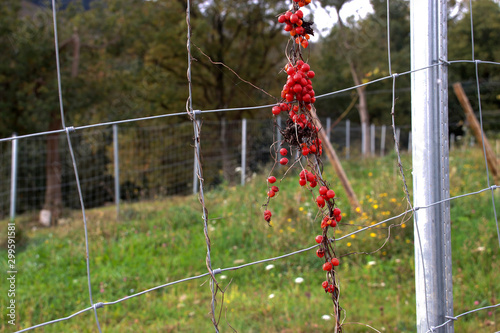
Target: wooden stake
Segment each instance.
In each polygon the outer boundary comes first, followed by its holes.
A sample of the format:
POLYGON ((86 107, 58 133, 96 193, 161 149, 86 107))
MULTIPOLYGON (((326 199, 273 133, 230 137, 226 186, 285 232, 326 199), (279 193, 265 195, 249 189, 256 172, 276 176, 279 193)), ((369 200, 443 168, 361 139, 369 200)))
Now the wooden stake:
POLYGON ((311 114, 314 120, 315 125, 320 129, 318 135, 322 142, 323 149, 326 153, 329 160, 333 166, 346 192, 349 201, 351 206, 354 210, 361 207, 355 193, 352 188, 350 183, 346 175, 338 157, 333 147, 328 139, 325 131, 323 128, 314 108, 314 106, 311 110, 311 114))
MULTIPOLYGON (((458 82, 453 84, 453 88, 456 95, 466 115, 468 123, 474 134, 476 139, 481 146, 483 143, 483 138, 480 124, 474 114, 473 110, 460 82, 458 82)), ((487 163, 496 183, 499 179, 499 175, 496 157, 485 135, 484 137, 484 145, 486 153, 487 163)))

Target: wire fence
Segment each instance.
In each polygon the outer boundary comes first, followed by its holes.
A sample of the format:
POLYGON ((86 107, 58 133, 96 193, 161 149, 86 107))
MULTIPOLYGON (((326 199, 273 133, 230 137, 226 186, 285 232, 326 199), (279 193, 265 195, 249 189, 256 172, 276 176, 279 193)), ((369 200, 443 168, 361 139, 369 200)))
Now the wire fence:
MULTIPOLYGON (((63 130, 56 132, 66 133, 67 145, 68 153, 71 157, 71 163, 67 162, 63 169, 69 180, 72 168, 75 180, 73 184, 68 180, 68 187, 65 191, 75 191, 75 189, 68 189, 76 187, 78 201, 82 210, 85 234, 87 280, 89 289, 90 303, 90 307, 85 308, 69 316, 39 324, 19 331, 22 332, 58 322, 68 320, 82 313, 92 310, 94 312, 98 331, 101 331, 98 315, 98 309, 106 306, 110 306, 164 287, 194 279, 196 279, 210 275, 212 277, 212 281, 216 284, 215 276, 225 271, 241 269, 250 266, 262 263, 281 259, 304 252, 308 251, 317 247, 319 245, 314 245, 300 250, 294 251, 278 257, 272 258, 268 258, 243 265, 225 268, 212 269, 209 263, 207 265, 208 273, 190 277, 151 288, 111 302, 94 302, 92 298, 90 273, 87 228, 87 224, 85 214, 85 210, 89 205, 86 200, 93 196, 100 199, 95 202, 105 202, 112 197, 112 187, 104 178, 97 180, 100 176, 101 169, 93 168, 94 166, 84 167, 85 163, 92 164, 91 160, 87 162, 85 158, 91 156, 99 151, 102 159, 101 163, 107 171, 108 178, 112 176, 110 163, 112 152, 110 152, 112 131, 108 130, 99 131, 91 135, 84 132, 73 133, 74 128, 66 127, 64 123, 64 112, 61 98, 61 114, 63 121, 62 125, 63 130), (103 187, 96 190, 99 194, 90 194, 88 198, 85 195, 86 191, 93 192, 85 189, 95 182, 103 187), (89 175, 84 177, 82 171, 89 175), (93 141, 96 146, 88 143, 93 141), (83 155, 78 157, 80 150, 83 155), (96 151, 95 147, 99 147, 96 151)), ((120 149, 119 158, 121 162, 120 183, 125 184, 129 178, 134 180, 138 184, 132 184, 131 196, 135 194, 147 196, 164 195, 169 195, 169 188, 177 188, 188 191, 191 189, 188 182, 173 183, 170 185, 158 185, 156 182, 158 176, 146 174, 146 170, 142 169, 128 171, 129 166, 134 164, 135 158, 140 159, 145 158, 141 149, 141 145, 148 147, 162 147, 156 148, 159 152, 150 163, 155 164, 154 171, 161 174, 162 168, 169 168, 173 162, 166 155, 163 160, 161 156, 165 154, 165 144, 168 148, 168 152, 171 148, 174 156, 176 151, 172 143, 168 144, 168 139, 157 140, 154 136, 145 138, 144 132, 138 129, 132 129, 129 136, 124 129, 119 131, 124 138, 120 140, 124 146, 127 142, 127 138, 133 138, 130 144, 134 148, 124 149, 120 149), (132 156, 126 154, 127 150, 132 151, 132 156), (141 179, 140 182, 135 179, 141 179), (143 189, 147 186, 147 190, 143 189)), ((486 176, 488 186, 479 188, 474 192, 466 193, 450 198, 434 202, 428 205, 414 207, 400 214, 366 227, 354 232, 334 240, 335 241, 340 241, 353 234, 366 231, 379 225, 396 219, 406 214, 431 208, 444 202, 449 202, 453 200, 458 200, 466 196, 474 196, 484 192, 491 192, 492 200, 492 206, 498 233, 498 221, 496 216, 495 199, 494 191, 499 187, 496 185, 491 185, 486 161, 485 160, 486 176)), ((21 172, 20 183, 24 181, 30 184, 33 184, 33 188, 41 188, 44 181, 40 175, 43 174, 40 166, 43 162, 33 167, 33 155, 28 159, 30 162, 28 167, 33 168, 31 171, 21 172), (35 175, 32 177, 25 176, 30 174, 35 175)), ((179 164, 180 169, 184 166, 190 165, 189 170, 196 159, 199 161, 198 168, 206 168, 210 167, 210 162, 212 158, 215 160, 220 152, 220 147, 211 155, 210 149, 204 150, 208 145, 203 145, 203 160, 200 155, 183 158, 182 161, 190 161, 185 164, 179 164)), ((500 307, 500 304, 493 304, 482 307, 454 316, 448 316, 445 321, 434 326, 427 323, 429 328, 427 332, 437 332, 440 327, 444 327, 468 314, 478 311, 500 307)), ((218 137, 217 130, 210 129, 210 124, 204 124, 202 133, 197 129, 195 121, 195 137, 200 133, 202 142, 216 142, 218 137), (215 135, 210 139, 208 135, 215 135)), ((421 71, 430 67, 443 66, 451 66, 456 63, 463 63, 472 62, 475 66, 477 75, 479 65, 486 63, 498 66, 499 63, 487 61, 475 60, 473 55, 473 61, 441 61, 429 67, 416 69, 415 71, 421 71)), ((52 2, 55 32, 57 64, 59 72, 59 62, 58 57, 56 15, 54 0, 52 2)), ((34 137, 44 136, 48 133, 36 133, 38 134, 24 136, 19 142, 21 145, 29 140, 35 140, 34 137)), ((237 160, 238 155, 240 150, 233 146, 234 150, 228 150, 228 160, 237 160)), ((394 87, 396 86, 395 80, 396 76, 407 75, 414 71, 410 71, 400 74, 392 74, 387 77, 377 81, 393 79, 394 87)), ((26 143, 26 153, 40 148, 37 145, 43 144, 43 140, 38 140, 41 142, 35 143, 31 146, 26 143)), ((10 170, 3 163, 0 166, 0 174, 4 177, 9 177, 10 170)), ((12 156, 12 152, 10 152, 8 147, 0 145, 0 152, 7 158, 12 156)), ((476 77, 477 84, 479 109, 481 123, 482 121, 481 108, 481 95, 479 89, 479 77, 476 77)), ((2 196, 0 203, 5 203, 4 195, 8 186, 2 186, 0 189, 2 196)), ((201 173, 198 169, 198 175, 200 182, 200 189, 202 195, 203 193, 203 178, 201 173)), ((210 259, 210 249, 207 229, 205 224, 205 233, 207 237, 207 245, 208 247, 207 258, 210 259)), ((183 133, 185 138, 193 138, 192 132, 188 132, 188 125, 183 133)), ((193 151, 182 147, 177 152, 181 157, 183 150, 188 151, 189 154, 193 155, 193 151)), ((156 129, 159 133, 172 130, 159 127, 156 129)), ((40 198, 34 199, 33 206, 40 205, 40 198)), ((216 290, 212 283, 212 300, 215 298, 216 290)), ((235 165, 229 165, 228 170, 236 170, 235 165)), ((77 203, 68 202, 69 207, 77 206, 77 203)), ((396 136, 395 148, 399 146, 398 137, 396 136)), ((213 317, 214 327, 217 332, 218 328, 214 318, 213 317)), ((178 177, 183 178, 185 173, 178 173, 178 177)), ((7 138, 0 143, 13 141, 7 138)), ((388 57, 389 64, 391 63, 390 54, 389 52, 388 57)), ((20 205, 30 206, 29 202, 20 205)), ((390 45, 390 36, 388 36, 388 45, 390 45)), ((183 128, 184 124, 179 124, 178 127, 183 128)), ((474 47, 472 47, 472 53, 474 56, 474 47)), ((339 92, 333 92, 327 95, 335 94, 339 92)), ((59 86, 59 93, 61 97, 60 84, 59 86)), ((206 223, 207 216, 203 215, 206 223)), ((224 127, 218 123, 214 125, 224 127)), ((241 130, 234 133, 241 134, 241 130)), ((212 315, 214 314, 212 301, 212 315)), ((230 110, 216 110, 219 111, 232 111, 230 110)), ((19 193, 23 193, 20 187, 19 193)), ((190 171, 189 176, 193 179, 190 171)), ((354 86, 348 89, 355 89, 354 86)), ((189 18, 189 8, 188 10, 188 20, 189 18)), ((189 110, 192 114, 194 110, 189 110)), ((210 110, 210 112, 215 112, 215 110, 210 110)), ((203 205, 204 213, 205 215, 205 208, 203 205)), ((23 166, 26 168, 28 163, 23 166)), ((162 138, 162 135, 156 135, 162 138)), ((155 154, 148 151, 149 154, 155 154)), ((498 236, 500 241, 500 232, 498 236)))
MULTIPOLYGON (((115 125, 102 129, 86 129, 72 134, 75 155, 79 166, 83 195, 87 208, 91 208, 126 202, 157 199, 173 195, 186 195, 197 191, 197 183, 193 181, 194 156, 191 150, 192 128, 189 122, 181 122, 177 124, 159 124, 136 127, 115 125), (116 199, 115 186, 118 186, 119 200, 116 199)), ((63 200, 62 208, 79 209, 79 203, 71 162, 64 136, 34 137, 17 140, 16 162, 12 164, 12 142, 0 142, 0 160, 5 161, 0 167, 0 218, 5 218, 10 213, 21 214, 30 213, 35 217, 43 207, 47 190, 47 149, 56 147, 61 170, 60 186, 63 200), (17 168, 16 193, 11 193, 12 167, 17 168), (16 212, 9 212, 11 200, 15 200, 16 212), (52 144, 54 140, 58 141, 56 145, 52 144)), ((212 143, 203 149, 203 164, 207 174, 204 181, 208 189, 214 188, 221 184, 241 183, 242 172, 246 181, 272 161, 268 144, 272 139, 272 132, 266 130, 273 126, 270 119, 203 121, 202 140, 212 143), (242 132, 242 121, 246 122, 245 133, 242 132)), ((343 159, 361 156, 362 127, 345 121, 338 124, 329 132, 330 140, 343 159)), ((387 126, 374 126, 370 128, 372 143, 370 153, 374 156, 382 156, 393 150, 394 143, 387 126)), ((410 133, 407 127, 398 129, 398 133, 407 148, 410 141, 410 133)), ((332 123, 330 118, 322 120, 326 124, 332 123)))

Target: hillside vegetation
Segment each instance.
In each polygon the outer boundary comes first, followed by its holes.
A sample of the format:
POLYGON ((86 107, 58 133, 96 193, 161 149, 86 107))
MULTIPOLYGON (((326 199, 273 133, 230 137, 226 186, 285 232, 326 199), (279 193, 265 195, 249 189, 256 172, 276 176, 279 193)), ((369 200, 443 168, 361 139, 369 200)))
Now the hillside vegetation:
MULTIPOLYGON (((206 272, 205 261, 206 250, 200 204, 194 195, 123 205, 120 222, 116 222, 114 206, 88 210, 91 279, 94 302, 113 301, 152 287, 206 272)), ((343 257, 339 269, 341 293, 340 302, 345 311, 344 332, 373 332, 368 325, 382 332, 415 332, 413 217, 409 214, 380 227, 339 241, 336 247, 340 255, 356 252, 367 252, 343 257), (391 229, 390 239, 383 248, 390 223, 402 225, 391 229)), ((209 230, 212 246, 212 264, 214 268, 224 268, 276 256, 313 245, 320 223, 314 220, 317 210, 308 192, 298 187, 296 174, 290 174, 281 182, 279 194, 273 200, 273 226, 269 227, 262 217, 262 205, 265 201, 267 175, 259 174, 246 186, 221 186, 206 193, 206 201, 210 219, 209 230)), ((283 259, 217 275, 217 279, 226 289, 221 317, 221 332, 232 332, 231 326, 240 332, 332 332, 333 318, 325 317, 332 312, 332 302, 320 287, 325 275, 313 250, 283 259)), ((89 306, 85 261, 84 229, 80 213, 76 211, 57 228, 36 228, 29 215, 18 217, 18 230, 22 229, 26 245, 15 255, 18 271, 16 296, 18 329, 70 315, 89 306)), ((490 191, 452 201, 451 206, 455 315, 482 306, 498 303, 500 272, 498 244, 490 191)), ((97 310, 103 332, 213 332, 209 316, 211 296, 207 277, 158 290, 97 310)), ((401 213, 407 209, 401 178, 398 174, 395 155, 379 159, 352 160, 344 162, 344 167, 363 206, 362 214, 351 211, 344 193, 330 165, 325 165, 325 176, 337 191, 338 203, 345 213, 336 237, 356 229, 401 213)), ((487 187, 481 150, 453 150, 450 157, 451 196, 455 196, 487 187)), ((499 309, 483 311, 461 318, 455 324, 456 332, 492 332, 500 329, 499 309)), ((92 310, 71 319, 39 330, 46 332, 96 332, 96 324, 92 310)), ((405 155, 403 164, 411 194, 411 156, 405 155)), ((2 283, 0 312, 6 313, 7 294, 2 283)), ((0 267, 5 273, 7 253, 3 247, 0 251, 0 267)), ((14 332, 3 319, 0 332, 14 332)), ((499 195, 495 193, 496 206, 500 206, 499 195)), ((2 221, 2 235, 8 222, 2 221)))

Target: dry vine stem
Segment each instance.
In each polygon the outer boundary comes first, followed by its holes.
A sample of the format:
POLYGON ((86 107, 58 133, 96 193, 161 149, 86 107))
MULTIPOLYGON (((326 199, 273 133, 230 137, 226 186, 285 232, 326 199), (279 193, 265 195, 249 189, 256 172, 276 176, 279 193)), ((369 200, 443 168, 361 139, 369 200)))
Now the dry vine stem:
MULTIPOLYGON (((342 332, 341 315, 342 309, 339 304, 339 292, 336 268, 340 263, 335 250, 335 238, 327 236, 330 228, 335 228, 342 218, 340 209, 336 207, 335 193, 323 178, 321 157, 323 149, 321 140, 318 136, 320 129, 315 122, 316 114, 314 109, 315 95, 311 80, 315 75, 308 63, 304 61, 302 50, 308 47, 310 35, 313 35, 312 22, 305 21, 303 13, 299 8, 309 4, 312 0, 292 0, 292 8, 278 17, 279 22, 285 24, 284 30, 290 33, 291 37, 285 51, 287 63, 283 70, 289 75, 281 93, 281 101, 271 108, 274 116, 278 116, 283 112, 288 114, 285 126, 279 129, 282 136, 282 141, 271 144, 271 150, 274 155, 275 164, 272 168, 272 172, 278 163, 284 166, 290 164, 287 156, 291 155, 294 160, 285 172, 285 176, 292 167, 298 164, 301 168, 299 182, 300 186, 307 188, 318 206, 322 232, 315 239, 319 246, 316 255, 324 260, 323 269, 326 274, 326 280, 321 284, 325 291, 331 295, 335 320, 334 332, 338 333, 342 332), (290 151, 285 146, 290 147, 290 151)), ((268 198, 265 204, 264 219, 271 224, 272 214, 268 207, 272 198, 279 192, 279 186, 273 185, 277 180, 275 176, 269 175, 268 180, 268 198)), ((278 125, 275 117, 275 127, 278 125)))

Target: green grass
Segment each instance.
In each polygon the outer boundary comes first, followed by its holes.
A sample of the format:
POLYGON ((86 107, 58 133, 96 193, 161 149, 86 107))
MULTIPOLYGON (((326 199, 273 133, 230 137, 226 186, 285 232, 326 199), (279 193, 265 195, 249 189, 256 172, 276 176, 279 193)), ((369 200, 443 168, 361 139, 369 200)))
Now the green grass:
MULTIPOLYGON (((205 259, 206 252, 201 207, 195 196, 169 198, 159 201, 122 205, 122 221, 116 223, 113 207, 88 210, 88 221, 93 302, 111 301, 162 284, 206 272, 205 259)), ((212 248, 212 266, 224 268, 276 256, 312 245, 320 230, 310 193, 298 187, 296 174, 291 174, 281 183, 279 195, 272 200, 273 228, 268 227, 261 214, 266 192, 265 175, 260 175, 246 186, 226 186, 206 193, 212 248)), ((343 257, 339 269, 341 292, 340 302, 346 313, 344 332, 374 332, 362 323, 387 332, 415 332, 414 252, 412 220, 410 215, 390 223, 406 223, 392 229, 389 242, 377 252, 387 237, 387 225, 338 242, 337 251, 341 255, 353 252, 374 252, 343 257)), ((321 269, 322 262, 311 251, 273 262, 274 268, 266 271, 266 263, 216 276, 226 290, 220 324, 221 332, 232 332, 230 325, 240 332, 332 332, 333 320, 323 320, 321 316, 332 313, 332 303, 321 287, 324 275, 321 269), (297 277, 304 278, 303 284, 294 283, 297 277)), ((37 228, 29 215, 18 217, 17 224, 27 238, 26 245, 18 249, 16 260, 18 272, 16 289, 17 325, 15 329, 6 320, 7 292, 3 281, 0 290, 1 332, 8 332, 69 315, 89 306, 85 259, 84 230, 80 212, 70 212, 70 218, 56 228, 37 228)), ((485 305, 498 303, 500 280, 499 249, 491 202, 491 193, 487 193, 452 201, 451 206, 455 315, 485 305)), ((104 332, 213 332, 209 316, 211 296, 207 277, 161 289, 97 311, 104 332)), ((350 209, 344 192, 329 165, 325 166, 325 177, 337 192, 337 203, 345 214, 336 236, 340 236, 358 228, 403 212, 406 208, 402 182, 397 170, 395 155, 379 159, 344 161, 344 167, 363 206, 363 214, 358 214, 350 209)), ((456 151, 450 157, 451 195, 457 195, 486 187, 484 164, 480 150, 456 151)), ((492 332, 500 329, 499 309, 472 314, 454 323, 457 332, 492 332)), ((96 324, 92 310, 71 319, 38 330, 46 332, 96 332, 96 324)), ((403 156, 403 163, 411 194, 411 156, 403 156)), ((5 272, 7 253, 3 247, 0 251, 0 269, 5 272)), ((1 224, 2 236, 7 227, 5 220, 1 224)), ((500 206, 498 192, 495 203, 500 206)))

